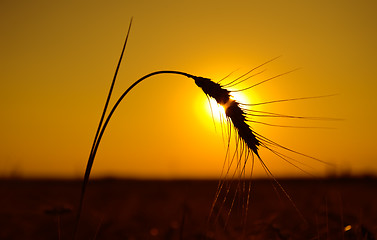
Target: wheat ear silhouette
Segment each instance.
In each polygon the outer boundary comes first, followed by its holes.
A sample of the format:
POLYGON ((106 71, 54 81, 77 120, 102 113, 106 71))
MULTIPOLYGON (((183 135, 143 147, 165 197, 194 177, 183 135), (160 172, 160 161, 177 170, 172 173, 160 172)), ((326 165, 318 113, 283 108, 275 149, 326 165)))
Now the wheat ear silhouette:
MULTIPOLYGON (((271 151, 279 157, 297 167, 297 166, 290 162, 291 158, 272 149, 273 146, 278 147, 287 151, 322 162, 322 161, 313 157, 300 153, 278 144, 252 130, 249 123, 260 123, 251 119, 254 117, 275 117, 298 118, 304 118, 306 117, 285 115, 246 109, 245 106, 266 104, 278 102, 290 101, 314 98, 319 97, 312 97, 285 99, 261 103, 251 104, 241 103, 233 99, 231 93, 246 90, 291 72, 291 71, 269 78, 246 88, 234 91, 229 90, 229 87, 233 87, 242 82, 259 73, 252 75, 248 75, 254 70, 276 59, 275 58, 260 65, 232 81, 226 84, 221 84, 222 80, 215 82, 208 78, 193 75, 185 72, 168 70, 162 71, 157 71, 147 74, 136 81, 128 88, 124 92, 119 98, 111 109, 106 118, 106 114, 119 68, 125 51, 132 24, 132 17, 129 26, 123 47, 109 91, 92 146, 86 168, 82 185, 76 224, 74 232, 74 237, 76 239, 83 207, 84 198, 91 171, 99 145, 108 124, 115 111, 126 95, 137 85, 144 80, 156 75, 169 74, 181 75, 194 80, 195 84, 200 87, 207 97, 215 99, 218 104, 224 107, 227 122, 235 129, 237 142, 236 151, 241 152, 237 156, 238 159, 236 168, 243 176, 245 173, 246 164, 251 155, 253 169, 254 163, 254 156, 255 154, 266 172, 276 183, 290 201, 294 204, 289 195, 277 181, 261 158, 258 151, 261 146, 271 151), (244 162, 240 162, 243 158, 244 162)), ((220 182, 213 205, 215 204, 219 197, 224 182, 220 182)), ((247 191, 247 198, 244 205, 247 213, 247 207, 249 202, 250 186, 247 191)), ((236 154, 234 154, 231 161, 235 158, 236 154)), ((229 148, 230 135, 229 135, 228 148, 229 148)), ((227 199, 225 195, 223 202, 227 199)), ((214 207, 212 206, 210 216, 214 207)), ((228 195, 229 187, 226 191, 228 195)))

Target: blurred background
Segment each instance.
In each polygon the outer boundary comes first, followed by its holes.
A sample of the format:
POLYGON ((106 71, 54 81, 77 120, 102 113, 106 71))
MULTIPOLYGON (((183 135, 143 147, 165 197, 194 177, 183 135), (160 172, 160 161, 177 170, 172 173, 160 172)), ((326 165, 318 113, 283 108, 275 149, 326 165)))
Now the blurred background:
MULTIPOLYGON (((126 88, 143 75, 159 70, 177 70, 217 80, 235 70, 229 81, 272 58, 282 56, 261 69, 266 71, 244 83, 244 87, 294 69, 299 70, 258 86, 242 94, 249 103, 262 102, 282 99, 337 94, 331 97, 264 105, 257 109, 285 114, 343 119, 321 121, 276 119, 273 124, 318 127, 314 128, 286 128, 252 124, 253 129, 262 135, 292 149, 335 165, 328 166, 298 155, 291 156, 307 165, 306 170, 316 176, 350 176, 375 175, 377 171, 375 145, 377 100, 375 96, 377 70, 375 58, 377 51, 377 3, 373 1, 214 1, 165 1, 0 1, 0 8, 0 84, 1 130, 0 147, 0 177, 79 178, 83 176, 90 149, 120 53, 131 17, 134 22, 111 102, 113 104, 126 88)), ((92 177, 156 178, 166 179, 187 178, 218 178, 221 172, 226 151, 219 122, 214 126, 206 97, 191 79, 173 75, 161 75, 149 79, 137 86, 125 99, 115 113, 102 140, 92 171, 92 177)), ((300 177, 308 175, 262 148, 260 154, 276 177, 300 177)), ((266 176, 259 165, 255 170, 255 176, 266 176)))

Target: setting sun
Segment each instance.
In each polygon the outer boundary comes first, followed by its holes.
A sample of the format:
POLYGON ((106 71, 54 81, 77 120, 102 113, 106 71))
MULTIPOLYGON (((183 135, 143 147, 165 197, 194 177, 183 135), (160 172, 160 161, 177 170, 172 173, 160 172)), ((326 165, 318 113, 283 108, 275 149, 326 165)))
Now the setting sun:
POLYGON ((238 102, 239 103, 246 104, 250 104, 249 97, 244 94, 245 93, 239 92, 231 92, 230 95, 231 95, 231 99, 232 99, 238 102))
POLYGON ((206 106, 206 110, 207 114, 209 114, 216 122, 223 120, 221 119, 225 119, 225 111, 224 107, 217 103, 215 99, 211 98, 208 99, 208 103, 206 106))
MULTIPOLYGON (((206 109, 205 109, 207 113, 208 114, 217 122, 224 120, 225 120, 226 117, 225 112, 225 107, 217 103, 215 99, 211 98, 208 98, 208 104, 206 105, 206 109)), ((241 92, 231 92, 230 95, 231 95, 231 99, 243 104, 250 104, 250 102, 248 96, 247 96, 241 92)))

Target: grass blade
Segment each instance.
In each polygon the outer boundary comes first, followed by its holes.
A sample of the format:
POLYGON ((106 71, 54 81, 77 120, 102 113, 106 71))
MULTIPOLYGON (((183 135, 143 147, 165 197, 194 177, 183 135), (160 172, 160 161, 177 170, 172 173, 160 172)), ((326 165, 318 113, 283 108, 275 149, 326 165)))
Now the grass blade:
POLYGON ((94 150, 98 140, 99 135, 106 113, 109 104, 116 79, 124 53, 127 43, 132 23, 132 17, 131 19, 128 30, 123 47, 114 75, 109 91, 105 104, 94 139, 89 157, 89 158, 86 169, 83 182, 82 187, 79 205, 78 209, 76 226, 75 227, 74 238, 76 238, 77 233, 79 225, 82 209, 83 202, 86 189, 86 186, 88 182, 90 174, 94 159, 93 156, 94 150))

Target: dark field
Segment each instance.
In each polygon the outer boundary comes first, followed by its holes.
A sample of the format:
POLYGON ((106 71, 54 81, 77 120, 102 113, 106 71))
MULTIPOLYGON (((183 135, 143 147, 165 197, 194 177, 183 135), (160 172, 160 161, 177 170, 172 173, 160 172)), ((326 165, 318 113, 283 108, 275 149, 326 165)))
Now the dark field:
MULTIPOLYGON (((303 216, 305 221, 282 193, 277 194, 270 180, 253 180, 251 199, 246 226, 241 224, 242 204, 235 202, 228 224, 224 227, 227 211, 222 211, 216 222, 206 222, 217 187, 218 181, 142 181, 120 180, 96 180, 89 183, 84 206, 83 217, 80 226, 78 239, 242 239, 334 239, 376 239, 377 229, 377 180, 370 178, 365 179, 283 180, 279 181, 290 195, 303 216)), ((81 184, 79 181, 37 180, 0 180, 0 239, 72 239, 81 184)))

